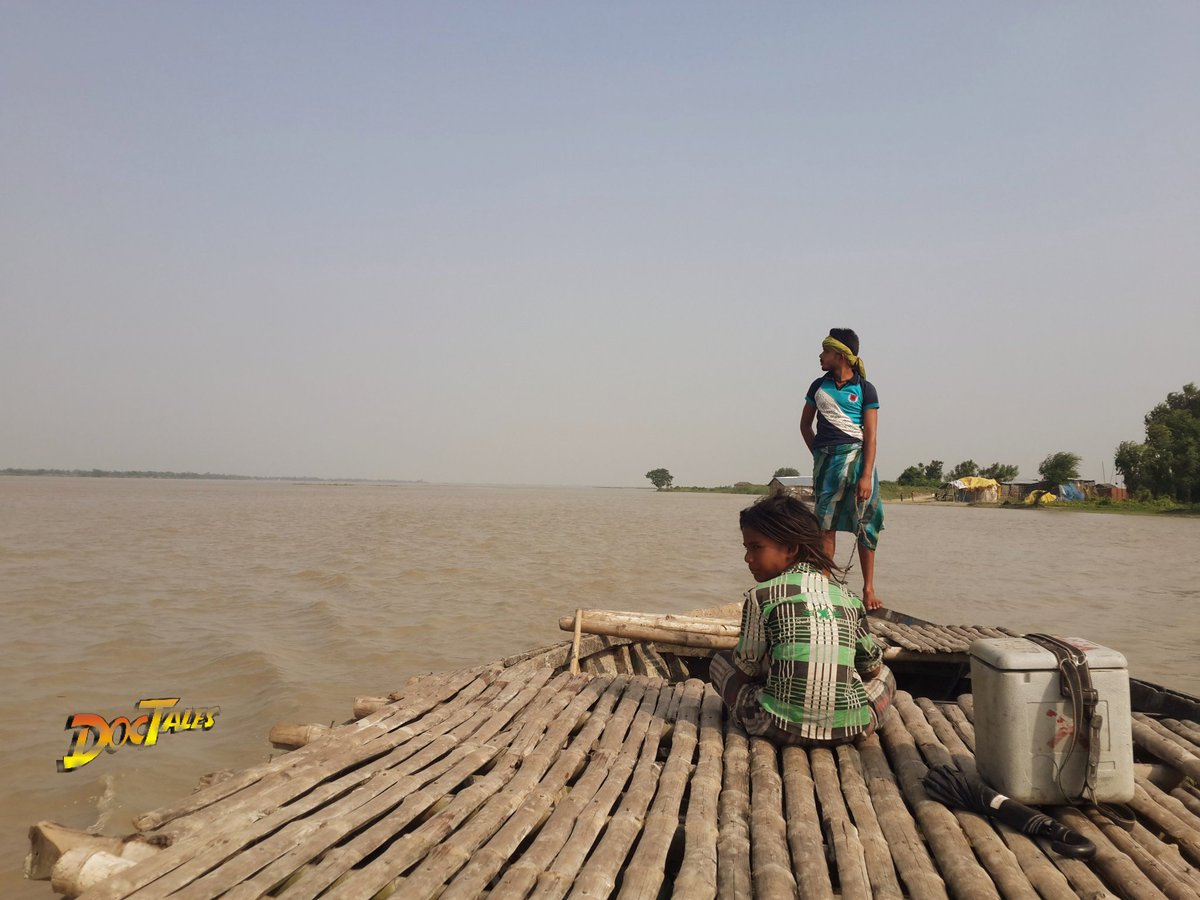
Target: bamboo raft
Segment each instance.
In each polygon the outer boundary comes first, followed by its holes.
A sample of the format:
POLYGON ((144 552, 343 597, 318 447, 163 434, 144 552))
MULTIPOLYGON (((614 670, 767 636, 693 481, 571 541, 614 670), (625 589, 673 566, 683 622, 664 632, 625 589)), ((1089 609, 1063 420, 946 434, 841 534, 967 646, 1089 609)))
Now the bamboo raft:
POLYGON ((330 897, 469 898, 565 897, 675 898, 938 898, 1199 897, 1200 883, 1200 704, 1138 683, 1133 707, 1166 709, 1170 716, 1135 713, 1136 820, 1128 830, 1095 809, 1056 807, 1046 811, 1090 839, 1099 850, 1088 862, 1064 858, 1003 824, 936 803, 920 781, 929 767, 944 763, 974 771, 972 696, 957 693, 970 640, 1017 633, 973 626, 936 626, 899 616, 870 621, 903 688, 876 736, 834 749, 778 748, 724 721, 720 700, 704 680, 711 651, 737 642, 736 606, 690 617, 580 611, 560 623, 574 639, 458 672, 417 677, 387 698, 359 698, 354 719, 340 726, 276 726, 270 739, 294 750, 246 771, 211 776, 191 797, 134 819, 137 832, 124 838, 87 835, 45 822, 31 828, 27 874, 74 898, 330 897))

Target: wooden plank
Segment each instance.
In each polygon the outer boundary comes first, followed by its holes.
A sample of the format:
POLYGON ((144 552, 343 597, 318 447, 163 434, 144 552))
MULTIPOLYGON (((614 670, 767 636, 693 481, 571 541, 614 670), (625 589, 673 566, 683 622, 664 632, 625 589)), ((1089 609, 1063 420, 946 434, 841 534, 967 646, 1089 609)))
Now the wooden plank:
POLYGON ((1174 798, 1160 790, 1144 779, 1136 779, 1135 784, 1135 794, 1129 805, 1138 815, 1168 833, 1194 863, 1200 863, 1200 829, 1196 829, 1197 818, 1174 798))
MULTIPOLYGON (((822 827, 833 849, 841 896, 847 900, 864 900, 872 894, 863 847, 857 830, 851 821, 843 797, 832 750, 824 748, 814 748, 809 751, 809 760, 821 810, 822 827)), ((759 802, 755 794, 754 803, 759 802)))
POLYGON ((397 829, 405 826, 500 753, 517 731, 499 732, 538 695, 550 670, 543 670, 543 678, 531 681, 524 690, 500 691, 495 702, 507 701, 489 709, 487 715, 461 726, 460 734, 445 736, 455 742, 450 752, 431 757, 428 764, 407 775, 396 769, 379 773, 362 786, 309 818, 293 820, 261 841, 262 831, 259 822, 240 830, 226 830, 224 839, 196 855, 155 883, 155 892, 178 891, 182 900, 200 900, 217 896, 245 882, 239 893, 257 896, 284 880, 307 862, 347 835, 390 813, 397 829))
POLYGON ((858 755, 879 825, 888 842, 888 846, 897 871, 911 897, 934 900, 947 897, 945 884, 930 855, 916 822, 910 813, 876 734, 859 741, 857 747, 858 755))
MULTIPOLYGON (((553 756, 570 730, 595 706, 594 716, 596 724, 605 721, 605 701, 612 684, 606 679, 586 679, 574 678, 557 693, 552 704, 547 704, 544 716, 527 721, 498 764, 484 777, 457 794, 450 803, 419 828, 393 842, 377 860, 380 871, 401 872, 423 857, 448 836, 469 816, 508 785, 518 767, 538 767, 547 755, 553 756)), ((315 897, 394 836, 399 831, 394 820, 384 819, 375 826, 356 835, 348 842, 325 854, 318 863, 302 870, 299 879, 285 892, 289 900, 315 897)))
POLYGON ((1200 757, 1193 753, 1189 742, 1170 731, 1153 719, 1140 713, 1134 713, 1131 724, 1134 743, 1148 753, 1169 764, 1194 780, 1200 781, 1200 757))
POLYGON ((1133 838, 1129 832, 1114 823, 1105 815, 1094 808, 1090 808, 1084 811, 1095 827, 1099 829, 1118 851, 1123 854, 1166 896, 1172 900, 1194 900, 1198 896, 1196 886, 1186 877, 1166 864, 1165 859, 1161 861, 1133 838))
MULTIPOLYGON (((999 894, 989 875, 979 864, 955 817, 946 807, 930 798, 921 783, 927 770, 913 738, 906 730, 904 720, 894 711, 886 716, 879 734, 891 760, 899 784, 922 829, 950 892, 958 896, 976 898, 998 898, 999 894)), ((905 693, 897 691, 898 698, 905 693)))
POLYGON ((723 703, 713 688, 707 686, 702 703, 699 733, 699 759, 690 783, 688 805, 685 822, 685 847, 679 873, 674 883, 672 897, 678 900, 712 900, 717 894, 717 864, 718 806, 722 776, 722 729, 723 703))
MULTIPOLYGON (((969 811, 953 810, 953 814, 996 886, 1004 896, 1037 900, 1037 894, 1022 870, 1014 853, 997 835, 988 818, 969 811)), ((897 692, 895 706, 929 766, 955 765, 955 757, 941 741, 921 709, 906 692, 897 692)), ((955 742, 959 759, 973 771, 974 762, 948 724, 943 718, 943 732, 955 742)))
POLYGON ((640 835, 646 812, 658 786, 661 768, 657 760, 658 746, 666 724, 666 709, 679 704, 673 694, 683 692, 683 685, 672 687, 664 684, 660 691, 660 699, 647 729, 641 752, 625 795, 588 860, 575 877, 569 897, 608 897, 612 892, 632 847, 640 835))
POLYGON ((1089 862, 1089 868, 1100 873, 1105 882, 1119 888, 1122 897, 1132 900, 1160 900, 1165 896, 1136 865, 1110 842, 1104 833, 1081 811, 1071 807, 1051 807, 1051 812, 1064 824, 1074 829, 1096 846, 1097 853, 1089 862))
POLYGON ((655 795, 632 857, 621 875, 620 900, 656 900, 663 883, 668 852, 679 825, 681 805, 691 772, 693 757, 697 748, 701 704, 707 685, 696 679, 690 679, 684 686, 667 759, 663 766, 655 795))
POLYGON ((750 859, 754 896, 766 900, 790 900, 796 896, 796 882, 791 869, 783 810, 783 790, 778 768, 776 749, 769 741, 752 735, 749 739, 750 795, 753 801, 749 808, 750 831, 750 859))
POLYGON ((494 858, 478 864, 473 860, 449 887, 468 897, 468 888, 487 883, 483 876, 500 875, 500 880, 492 891, 492 897, 524 897, 548 868, 574 833, 590 832, 580 853, 581 860, 607 818, 607 813, 636 762, 637 754, 656 703, 660 682, 639 678, 631 680, 615 712, 605 726, 594 751, 580 739, 572 743, 585 753, 569 769, 565 764, 561 771, 570 778, 583 769, 564 799, 553 806, 558 790, 557 778, 537 790, 529 807, 520 814, 526 821, 510 822, 489 847, 495 850, 494 858), (552 806, 553 810, 530 847, 514 860, 509 849, 514 838, 521 840, 552 806), (610 784, 609 793, 605 799, 592 804, 606 782, 610 784), (624 771, 614 774, 614 767, 624 771))
MULTIPOLYGON (((141 831, 153 831, 180 817, 194 813, 264 780, 270 783, 282 779, 288 780, 315 764, 320 764, 329 750, 322 742, 301 749, 218 782, 178 802, 136 817, 133 824, 141 831)), ((420 695, 407 704, 391 705, 350 725, 335 729, 334 735, 340 748, 350 745, 364 745, 382 734, 392 733, 417 720, 452 696, 461 703, 469 702, 483 692, 501 671, 500 667, 494 667, 481 674, 467 669, 440 683, 441 693, 420 695)))
POLYGON ((787 838, 791 853, 792 868, 797 887, 797 896, 811 900, 833 897, 833 889, 825 854, 824 838, 820 828, 820 817, 817 809, 815 788, 807 751, 801 747, 782 747, 780 754, 783 772, 782 776, 786 808, 787 838))
POLYGON ((749 740, 745 732, 736 724, 727 720, 724 747, 723 767, 724 779, 719 801, 718 870, 718 897, 734 900, 752 896, 752 884, 750 867, 750 824, 749 740))
POLYGON ((562 784, 578 769, 594 741, 609 721, 607 713, 628 683, 627 679, 617 678, 610 683, 597 702, 595 694, 602 681, 577 703, 573 704, 566 722, 557 721, 547 729, 535 752, 523 760, 517 775, 487 801, 462 827, 429 851, 411 874, 400 878, 400 873, 416 862, 418 847, 409 848, 395 844, 380 858, 339 887, 339 896, 368 897, 389 886, 395 887, 398 895, 406 897, 428 897, 438 895, 444 884, 465 866, 475 861, 475 869, 462 875, 468 880, 476 876, 480 867, 487 867, 493 853, 483 852, 476 858, 481 846, 517 817, 517 829, 530 816, 537 825, 562 784), (563 742, 574 726, 585 718, 587 722, 565 752, 563 742), (587 711, 595 700, 597 708, 589 717, 587 711))
MULTIPOLYGON (((202 802, 192 811, 188 800, 150 815, 152 819, 164 818, 181 832, 157 857, 109 879, 90 894, 95 898, 121 897, 169 875, 172 883, 187 884, 191 877, 179 878, 175 871, 184 865, 194 872, 197 858, 210 859, 222 847, 228 849, 234 833, 240 841, 253 842, 356 786, 378 778, 374 787, 386 790, 389 741, 402 746, 391 748, 393 753, 409 753, 404 742, 421 735, 428 726, 454 721, 453 716, 490 716, 490 712, 476 702, 492 689, 487 679, 477 678, 454 698, 467 698, 460 703, 448 704, 436 714, 389 732, 366 728, 346 733, 334 752, 324 757, 308 751, 322 741, 289 754, 284 763, 247 783, 251 790, 243 790, 221 802, 202 802), (324 780, 345 770, 347 774, 322 784, 324 780), (308 791, 301 800, 283 805, 308 791), (190 811, 186 819, 174 818, 190 811), (378 766, 363 765, 382 760, 378 766)), ((392 769, 391 778, 411 774, 409 770, 392 769)), ((244 779, 235 777, 213 786, 219 788, 229 781, 240 782, 244 779)))
POLYGON ((903 896, 895 871, 887 841, 879 824, 866 783, 861 759, 857 750, 851 745, 842 745, 835 749, 842 791, 847 807, 858 830, 868 874, 871 896, 878 898, 894 898, 898 900, 903 896))

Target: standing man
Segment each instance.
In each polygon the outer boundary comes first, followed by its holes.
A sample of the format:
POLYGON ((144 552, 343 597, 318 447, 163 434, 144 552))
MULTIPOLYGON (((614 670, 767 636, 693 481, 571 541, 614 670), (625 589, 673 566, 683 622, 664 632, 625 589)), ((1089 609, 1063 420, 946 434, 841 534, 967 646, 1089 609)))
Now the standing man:
POLYGON ((859 338, 852 329, 833 328, 823 342, 819 362, 825 375, 813 382, 808 391, 801 421, 802 435, 814 458, 814 487, 815 511, 825 532, 826 555, 834 557, 837 530, 855 534, 864 582, 863 601, 868 610, 883 607, 874 590, 874 561, 879 532, 883 529, 883 513, 875 469, 878 402, 876 388, 866 380, 865 364, 858 356, 859 338))

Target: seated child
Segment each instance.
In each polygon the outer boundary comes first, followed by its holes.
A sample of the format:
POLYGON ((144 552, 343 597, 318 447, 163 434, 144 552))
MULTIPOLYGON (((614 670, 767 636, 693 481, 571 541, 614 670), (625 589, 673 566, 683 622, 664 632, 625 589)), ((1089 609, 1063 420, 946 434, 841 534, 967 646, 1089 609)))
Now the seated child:
POLYGON ((731 717, 748 733, 782 744, 806 746, 831 746, 874 733, 896 690, 895 681, 869 631, 862 601, 829 577, 838 570, 825 551, 819 519, 802 501, 786 494, 774 494, 740 512, 746 563, 758 584, 745 594, 739 643, 735 651, 715 654, 710 676, 731 717))

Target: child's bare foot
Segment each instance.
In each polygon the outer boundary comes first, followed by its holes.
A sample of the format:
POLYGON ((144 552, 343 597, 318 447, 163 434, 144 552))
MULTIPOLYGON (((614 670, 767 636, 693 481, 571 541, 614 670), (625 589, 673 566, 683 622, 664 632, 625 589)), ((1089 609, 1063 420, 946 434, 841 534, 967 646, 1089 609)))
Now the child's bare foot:
POLYGON ((878 597, 873 588, 871 589, 864 589, 863 594, 863 599, 865 607, 870 610, 883 608, 884 604, 878 597))

